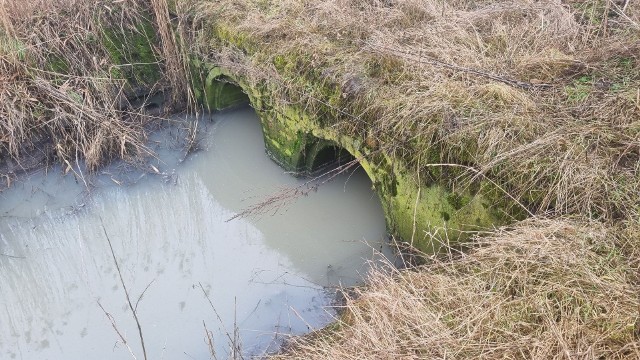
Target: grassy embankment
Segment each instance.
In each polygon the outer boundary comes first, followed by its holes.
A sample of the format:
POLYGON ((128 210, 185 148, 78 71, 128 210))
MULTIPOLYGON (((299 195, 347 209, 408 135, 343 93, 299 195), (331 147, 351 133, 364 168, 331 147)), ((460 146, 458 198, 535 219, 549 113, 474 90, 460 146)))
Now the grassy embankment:
POLYGON ((33 2, 31 7, 18 0, 3 2, 2 75, 0 144, 3 159, 46 147, 61 161, 70 164, 84 157, 91 168, 110 158, 144 153, 144 125, 149 118, 121 106, 125 95, 135 93, 135 83, 154 83, 179 89, 185 76, 184 53, 191 53, 230 68, 256 83, 267 81, 281 85, 280 100, 303 103, 309 111, 325 114, 329 124, 411 164, 417 182, 444 182, 451 186, 470 186, 480 177, 489 178, 526 206, 535 217, 507 228, 486 232, 465 252, 425 258, 427 264, 407 271, 380 271, 355 297, 347 299, 343 314, 333 326, 295 341, 281 358, 636 358, 640 356, 639 241, 640 135, 640 3, 591 0, 587 1, 544 2, 514 1, 304 1, 222 0, 214 2, 194 1, 198 7, 180 29, 183 47, 166 30, 167 13, 159 1, 147 8, 137 1, 77 1, 33 2), (138 39, 159 36, 159 49, 129 61, 126 54, 135 51, 135 41, 124 41, 126 48, 116 52, 104 38, 138 39), (138 28, 140 17, 152 19, 153 32, 138 28), (229 29, 216 35, 224 41, 212 41, 210 29, 229 29), (110 33, 101 33, 105 23, 118 25, 110 33), (153 79, 137 79, 153 73, 164 75, 153 79))

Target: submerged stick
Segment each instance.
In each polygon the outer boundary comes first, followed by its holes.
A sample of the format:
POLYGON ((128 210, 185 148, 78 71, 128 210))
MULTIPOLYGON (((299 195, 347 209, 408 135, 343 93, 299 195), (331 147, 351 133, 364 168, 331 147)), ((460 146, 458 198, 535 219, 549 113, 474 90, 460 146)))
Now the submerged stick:
POLYGON ((109 245, 112 257, 116 267, 119 277, 121 284, 123 287, 128 305, 132 313, 137 326, 139 336, 143 353, 143 359, 147 360, 146 348, 145 347, 143 335, 140 322, 138 318, 136 309, 137 303, 135 308, 132 303, 120 269, 119 264, 116 258, 112 243, 107 233, 101 218, 101 226, 109 245))
POLYGON ((116 332, 118 336, 126 347, 134 360, 138 360, 128 343, 126 339, 123 335, 119 330, 115 322, 115 320, 113 316, 109 313, 106 310, 98 300, 97 302, 98 306, 99 306, 105 315, 109 320, 113 328, 116 332))

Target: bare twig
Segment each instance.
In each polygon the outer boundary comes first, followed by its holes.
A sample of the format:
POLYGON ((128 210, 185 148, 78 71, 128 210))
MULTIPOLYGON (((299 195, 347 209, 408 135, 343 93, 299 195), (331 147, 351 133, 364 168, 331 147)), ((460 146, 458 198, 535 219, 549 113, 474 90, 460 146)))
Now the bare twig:
POLYGON ((105 315, 109 320, 113 328, 122 342, 126 347, 133 358, 134 360, 137 359, 137 358, 133 352, 126 339, 119 330, 115 322, 115 320, 111 314, 107 312, 100 302, 98 301, 97 303, 105 315))
POLYGON ((206 323, 203 319, 203 324, 205 332, 205 340, 207 344, 211 358, 215 360, 217 360, 217 358, 215 350, 214 341, 212 332, 207 329, 206 323))
POLYGON ((229 341, 229 345, 231 348, 234 360, 238 358, 243 359, 241 352, 235 350, 238 344, 237 338, 238 336, 237 327, 235 323, 235 318, 234 321, 234 330, 233 337, 226 329, 224 322, 219 314, 216 309, 212 301, 203 286, 200 282, 198 284, 203 293, 205 297, 209 303, 226 336, 229 341))
POLYGON ((355 159, 330 170, 311 179, 298 186, 290 188, 286 188, 270 196, 256 204, 249 207, 226 220, 226 222, 249 216, 254 216, 261 213, 271 211, 276 211, 287 203, 296 199, 302 196, 306 196, 313 192, 317 191, 320 186, 335 179, 339 175, 358 165, 361 159, 355 159))
MULTIPOLYGON (((138 304, 134 307, 132 303, 125 283, 113 248, 112 243, 104 226, 102 219, 100 219, 103 232, 108 242, 112 257, 118 273, 121 285, 122 285, 129 308, 131 311, 137 326, 140 341, 143 353, 143 359, 147 360, 147 355, 140 321, 139 321, 136 309, 138 304)), ((142 296, 142 294, 138 300, 139 302, 142 296)))
POLYGON ((138 305, 142 299, 144 295, 146 292, 155 281, 157 279, 153 279, 145 288, 140 295, 137 300, 134 308, 137 312, 138 305))
POLYGON ((241 351, 241 345, 239 333, 239 328, 237 324, 237 299, 238 298, 234 297, 234 320, 233 341, 230 345, 232 349, 232 359, 237 360, 242 358, 241 351))

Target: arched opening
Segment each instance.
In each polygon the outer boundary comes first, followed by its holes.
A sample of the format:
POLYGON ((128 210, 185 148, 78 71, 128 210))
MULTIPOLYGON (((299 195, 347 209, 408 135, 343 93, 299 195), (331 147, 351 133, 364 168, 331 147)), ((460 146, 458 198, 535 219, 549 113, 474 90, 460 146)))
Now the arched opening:
POLYGON ((322 140, 320 140, 316 145, 312 147, 307 156, 307 173, 310 175, 318 175, 344 165, 349 163, 355 160, 354 156, 352 155, 345 149, 333 142, 322 140))
MULTIPOLYGON (((445 229, 447 239, 468 237, 468 230, 490 227, 504 222, 503 205, 493 206, 490 198, 478 190, 464 189, 450 189, 439 182, 424 184, 410 177, 411 172, 402 161, 396 161, 395 155, 382 155, 374 159, 360 158, 368 153, 366 149, 360 149, 357 139, 350 138, 336 129, 322 126, 323 121, 314 115, 306 112, 306 108, 298 104, 274 101, 269 85, 253 87, 220 67, 210 68, 206 86, 219 85, 218 91, 226 90, 213 80, 220 78, 228 84, 234 83, 241 89, 242 95, 248 95, 250 103, 260 116, 267 154, 289 173, 299 176, 318 176, 332 170, 332 166, 339 166, 358 159, 359 164, 354 162, 353 168, 360 167, 369 179, 382 202, 388 229, 402 239, 415 240, 414 246, 427 253, 439 252, 439 245, 435 246, 431 238, 421 235, 431 233, 434 229, 445 229)), ((209 106, 214 109, 219 107, 209 106)))
POLYGON ((242 88, 230 78, 224 75, 218 74, 218 72, 212 71, 207 78, 204 89, 204 97, 203 101, 207 110, 222 110, 231 108, 249 103, 249 98, 242 88))

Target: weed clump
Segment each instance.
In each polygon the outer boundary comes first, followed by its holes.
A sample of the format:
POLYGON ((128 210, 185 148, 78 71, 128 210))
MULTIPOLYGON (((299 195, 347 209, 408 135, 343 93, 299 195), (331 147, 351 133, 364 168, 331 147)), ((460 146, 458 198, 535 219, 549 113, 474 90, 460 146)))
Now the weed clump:
MULTIPOLYGON (((129 102, 144 96, 173 88, 181 95, 185 94, 186 76, 179 85, 174 78, 168 79, 168 74, 173 74, 179 66, 175 64, 177 55, 167 54, 165 45, 170 39, 160 39, 155 33, 164 19, 157 18, 167 6, 154 13, 161 4, 150 5, 140 1, 102 1, 98 2, 77 0, 37 1, 11 1, 3 1, 0 7, 0 73, 0 120, 0 160, 19 164, 22 168, 32 167, 24 161, 34 153, 46 153, 46 158, 66 164, 69 169, 82 162, 91 170, 114 158, 130 158, 146 154, 144 126, 152 119, 129 102)), ((6 176, 10 178, 12 170, 6 176)))

